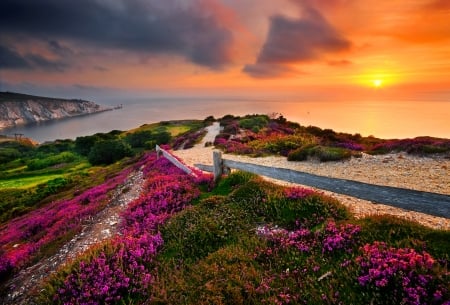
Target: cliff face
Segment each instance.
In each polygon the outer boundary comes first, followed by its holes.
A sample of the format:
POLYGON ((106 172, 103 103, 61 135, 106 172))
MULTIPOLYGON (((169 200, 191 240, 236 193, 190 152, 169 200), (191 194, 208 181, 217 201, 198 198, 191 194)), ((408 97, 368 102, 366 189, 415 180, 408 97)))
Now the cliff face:
POLYGON ((0 93, 0 129, 17 125, 39 122, 76 116, 95 113, 107 110, 110 108, 103 107, 93 102, 81 100, 76 100, 60 99, 32 96, 13 93, 0 93))

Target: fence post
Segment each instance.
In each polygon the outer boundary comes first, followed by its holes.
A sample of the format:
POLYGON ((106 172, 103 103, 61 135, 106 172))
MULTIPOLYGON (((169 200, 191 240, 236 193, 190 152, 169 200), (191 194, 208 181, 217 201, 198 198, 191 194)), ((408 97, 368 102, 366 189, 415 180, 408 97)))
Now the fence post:
POLYGON ((213 165, 214 181, 216 181, 222 176, 223 166, 222 155, 220 151, 216 150, 214 151, 213 152, 213 165))
POLYGON ((159 159, 161 151, 159 145, 156 145, 155 149, 157 154, 157 159, 159 159))

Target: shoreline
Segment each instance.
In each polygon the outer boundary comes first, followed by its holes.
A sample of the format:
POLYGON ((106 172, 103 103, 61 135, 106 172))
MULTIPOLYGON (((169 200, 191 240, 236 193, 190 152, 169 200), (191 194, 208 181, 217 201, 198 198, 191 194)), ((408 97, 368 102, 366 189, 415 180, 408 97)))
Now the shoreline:
POLYGON ((31 122, 27 122, 15 123, 12 125, 1 125, 0 123, 0 132, 5 131, 3 130, 13 129, 18 127, 29 126, 38 125, 52 122, 57 121, 85 116, 93 115, 108 111, 112 111, 117 109, 121 109, 122 108, 107 107, 101 106, 105 108, 92 112, 75 114, 73 115, 55 118, 45 119, 31 122))

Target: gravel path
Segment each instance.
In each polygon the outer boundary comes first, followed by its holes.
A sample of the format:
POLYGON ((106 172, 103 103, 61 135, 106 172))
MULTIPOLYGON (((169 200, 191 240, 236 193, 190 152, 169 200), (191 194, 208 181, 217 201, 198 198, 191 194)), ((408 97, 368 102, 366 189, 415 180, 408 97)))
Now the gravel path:
POLYGON ((119 217, 120 213, 130 202, 139 197, 141 192, 144 179, 142 172, 138 171, 131 174, 125 183, 118 188, 106 208, 85 223, 81 232, 64 245, 55 255, 40 261, 36 264, 25 269, 20 272, 5 285, 9 288, 9 292, 5 298, 0 300, 0 304, 28 305, 33 303, 30 297, 33 291, 42 280, 59 269, 63 265, 84 252, 93 245, 101 242, 115 235, 118 231, 119 217))
MULTIPOLYGON (((274 156, 255 158, 239 155, 223 154, 224 159, 294 170, 326 177, 352 180, 377 185, 394 187, 441 194, 450 195, 450 160, 442 157, 423 157, 413 156, 403 153, 392 154, 375 156, 364 154, 362 158, 353 158, 348 161, 329 162, 321 163, 317 161, 291 162, 284 157, 274 156)), ((349 208, 357 217, 363 217, 369 215, 387 214, 418 222, 429 227, 441 229, 450 230, 450 219, 402 209, 379 203, 322 190, 315 189, 336 198, 349 208)), ((173 153, 181 158, 187 165, 202 164, 212 165, 212 153, 214 148, 205 146, 201 143, 191 149, 177 151, 173 153)), ((299 185, 283 181, 267 178, 276 183, 286 185, 299 185)), ((208 133, 209 138, 216 134, 208 133)))

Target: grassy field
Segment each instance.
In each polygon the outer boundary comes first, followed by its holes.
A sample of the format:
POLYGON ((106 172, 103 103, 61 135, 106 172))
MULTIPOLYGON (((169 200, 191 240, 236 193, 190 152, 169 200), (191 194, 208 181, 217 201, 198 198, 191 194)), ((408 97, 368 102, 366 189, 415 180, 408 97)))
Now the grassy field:
POLYGON ((5 188, 28 188, 36 186, 45 183, 50 180, 63 177, 65 175, 55 175, 49 174, 51 175, 44 175, 29 177, 27 177, 16 179, 0 180, 0 189, 5 188))

